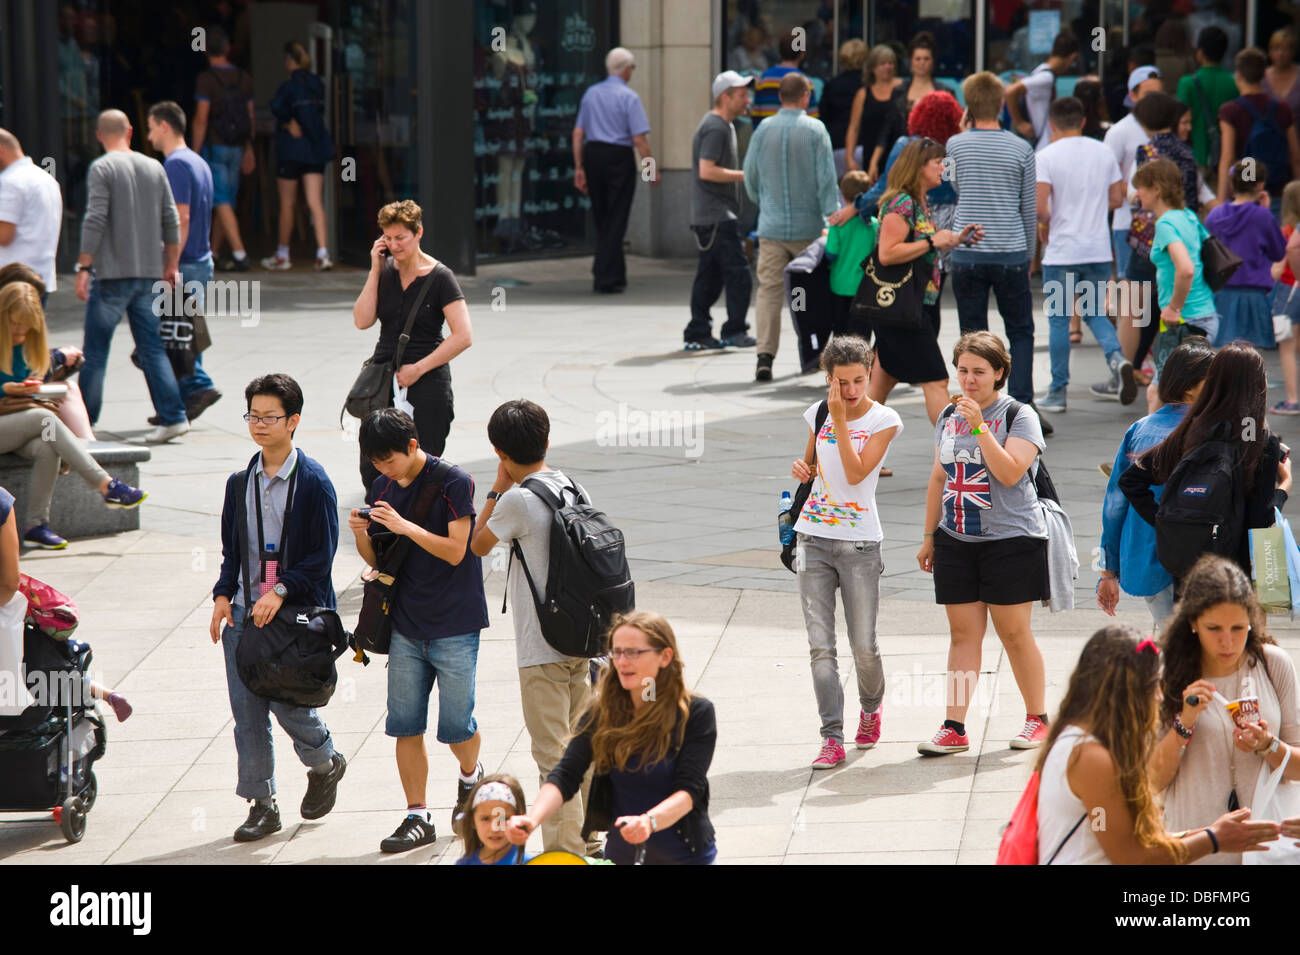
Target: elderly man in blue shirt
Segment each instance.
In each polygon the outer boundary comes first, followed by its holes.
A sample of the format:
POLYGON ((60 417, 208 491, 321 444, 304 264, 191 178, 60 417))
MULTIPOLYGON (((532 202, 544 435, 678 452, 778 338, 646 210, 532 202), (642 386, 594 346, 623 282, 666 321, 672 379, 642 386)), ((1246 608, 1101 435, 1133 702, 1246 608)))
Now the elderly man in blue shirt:
POLYGON ((589 88, 583 95, 572 136, 576 189, 590 197, 596 233, 596 249, 593 264, 593 290, 598 293, 620 293, 627 286, 623 244, 638 173, 634 150, 638 154, 652 184, 657 184, 659 178, 648 140, 650 127, 639 97, 627 85, 635 66, 633 54, 625 48, 615 47, 606 57, 607 79, 589 88))
POLYGON ((840 200, 829 132, 823 123, 806 115, 813 88, 804 74, 794 71, 783 76, 779 91, 781 110, 754 130, 743 165, 746 194, 759 205, 756 317, 758 331, 756 381, 771 381, 773 361, 779 344, 785 265, 819 237, 826 225, 826 218, 839 208, 840 200))

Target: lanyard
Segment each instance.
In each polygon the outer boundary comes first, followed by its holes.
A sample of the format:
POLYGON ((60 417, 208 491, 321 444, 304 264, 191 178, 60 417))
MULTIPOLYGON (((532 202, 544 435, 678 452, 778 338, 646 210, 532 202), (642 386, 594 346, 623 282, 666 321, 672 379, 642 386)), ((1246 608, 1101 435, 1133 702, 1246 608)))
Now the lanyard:
MULTIPOLYGON (((260 467, 254 471, 253 477, 256 505, 256 519, 258 539, 259 571, 265 581, 265 552, 264 529, 260 485, 260 467)), ((298 462, 296 460, 293 470, 289 478, 284 515, 281 530, 281 539, 277 546, 277 558, 283 562, 283 553, 296 483, 298 462)))

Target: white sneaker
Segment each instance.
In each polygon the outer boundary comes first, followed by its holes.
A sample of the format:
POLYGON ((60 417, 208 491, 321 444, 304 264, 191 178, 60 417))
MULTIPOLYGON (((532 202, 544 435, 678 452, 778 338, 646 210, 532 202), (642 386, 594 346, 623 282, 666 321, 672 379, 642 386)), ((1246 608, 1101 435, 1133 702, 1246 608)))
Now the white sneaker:
POLYGON ((178 423, 167 425, 159 425, 139 439, 143 444, 155 444, 164 443, 187 433, 191 428, 190 423, 186 420, 178 423))
POLYGON ((283 271, 291 269, 291 263, 289 259, 276 256, 271 256, 259 260, 263 269, 274 271, 283 271))
POLYGON ((315 269, 318 271, 325 271, 332 270, 332 262, 328 256, 324 256, 322 257, 318 257, 315 261, 315 269))

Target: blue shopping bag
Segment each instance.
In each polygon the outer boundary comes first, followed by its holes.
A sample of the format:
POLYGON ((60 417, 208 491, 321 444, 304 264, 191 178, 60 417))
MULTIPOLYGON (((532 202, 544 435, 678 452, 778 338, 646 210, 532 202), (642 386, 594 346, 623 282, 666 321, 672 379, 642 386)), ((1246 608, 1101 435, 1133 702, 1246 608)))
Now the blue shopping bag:
POLYGON ((1275 521, 1282 529, 1284 541, 1291 595, 1291 619, 1295 618, 1296 611, 1300 609, 1300 551, 1288 520, 1282 514, 1280 510, 1275 508, 1275 521))

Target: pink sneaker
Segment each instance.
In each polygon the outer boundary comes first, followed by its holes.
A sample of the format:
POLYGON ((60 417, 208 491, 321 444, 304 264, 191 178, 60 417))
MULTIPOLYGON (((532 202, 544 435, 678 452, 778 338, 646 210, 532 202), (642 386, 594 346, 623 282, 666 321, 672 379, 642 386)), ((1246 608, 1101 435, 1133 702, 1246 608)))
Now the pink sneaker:
POLYGON ((931 740, 918 744, 918 752, 924 755, 943 755, 967 751, 969 747, 969 738, 965 735, 959 735, 952 727, 942 726, 931 740))
POLYGON ((1048 735, 1049 727, 1036 716, 1027 714, 1025 725, 1020 734, 1013 738, 1010 742, 1010 748, 1023 750, 1036 748, 1041 745, 1048 735))
POLYGON ((860 709, 860 719, 855 739, 856 747, 861 750, 871 749, 879 740, 881 732, 881 722, 883 703, 873 713, 868 714, 860 709))
POLYGON ((846 760, 846 753, 841 743, 833 738, 825 738, 818 757, 811 764, 812 768, 820 770, 830 769, 835 767, 846 760))

